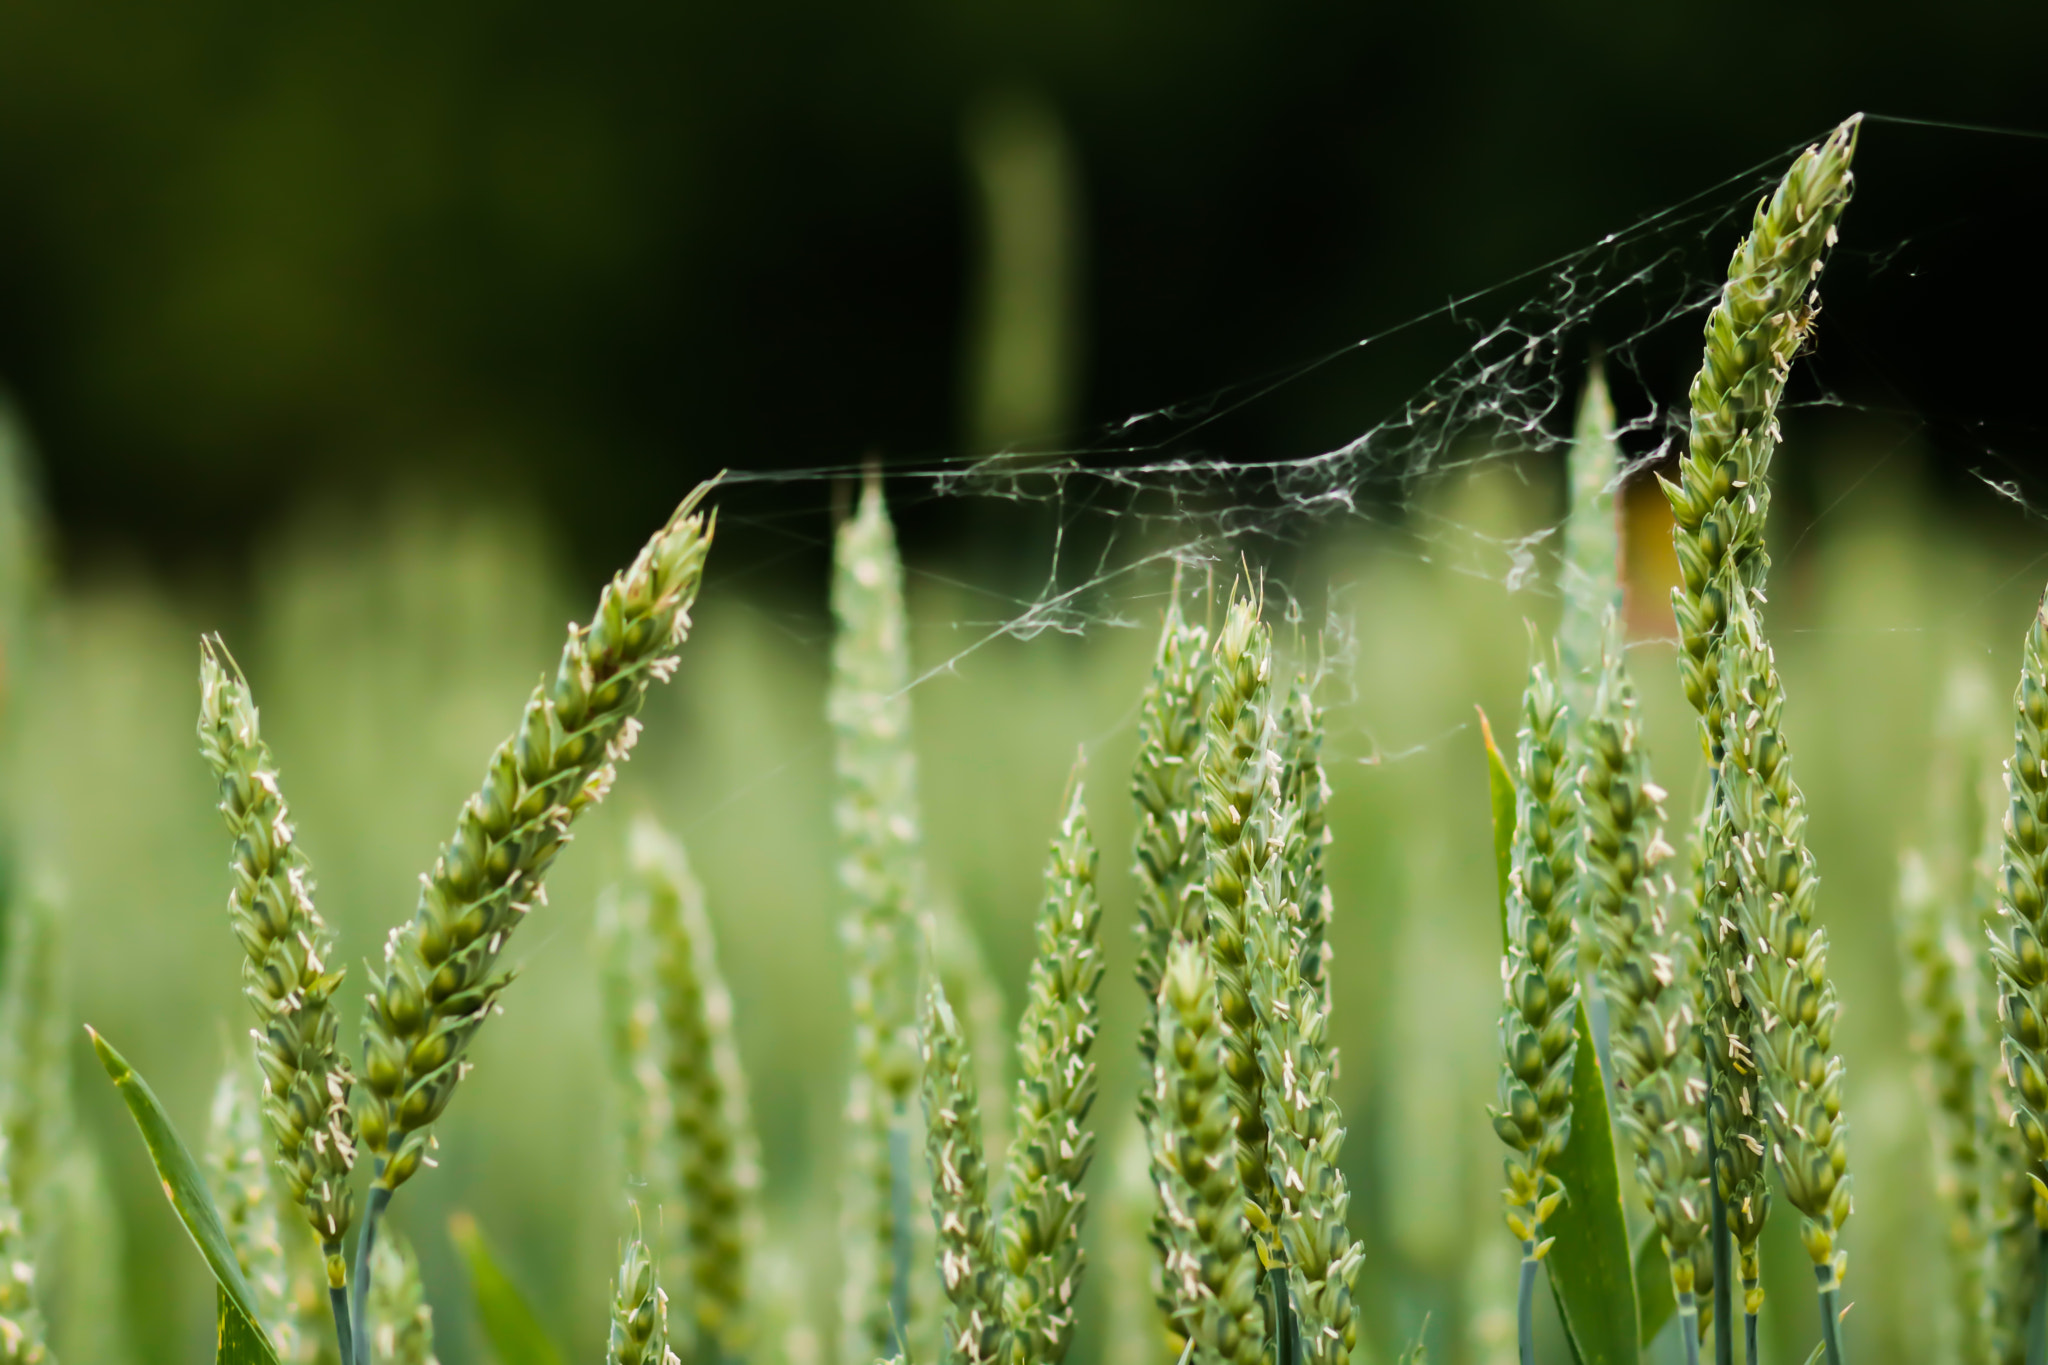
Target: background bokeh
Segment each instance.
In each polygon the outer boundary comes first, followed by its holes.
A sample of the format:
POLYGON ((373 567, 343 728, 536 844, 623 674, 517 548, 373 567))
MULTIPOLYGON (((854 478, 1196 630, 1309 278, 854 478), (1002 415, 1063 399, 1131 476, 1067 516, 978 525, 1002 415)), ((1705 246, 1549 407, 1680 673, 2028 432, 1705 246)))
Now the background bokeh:
MULTIPOLYGON (((1369 1362, 1423 1336, 1439 1361, 1499 1360, 1513 1279, 1490 1128, 1496 935, 1474 702, 1512 716, 1534 622, 1555 619, 1544 535, 1564 509, 1557 454, 1525 431, 1330 470, 1355 516, 1230 478, 1230 465, 1314 457, 1382 423, 1519 297, 1512 288, 1360 349, 1351 344, 1524 272, 1523 292, 1617 278, 1601 238, 1680 204, 1693 215, 1637 240, 1703 302, 1766 168, 1855 108, 1994 130, 1871 123, 1818 337, 1786 424, 1772 609, 1842 995, 1858 1177, 1849 1334, 1862 1360, 1929 1359, 1942 1237, 1902 1023, 1890 916, 1899 846, 1922 836, 1935 704, 1955 668, 1975 665, 2002 693, 2048 560, 2038 380, 2048 269, 2034 249, 2048 174, 2039 63, 2048 15, 2039 5, 1533 6, 767 4, 735 8, 149 4, 0 7, 0 369, 40 492, 40 620, 8 667, 16 861, 61 886, 73 1011, 121 1043, 191 1133, 242 1018, 222 904, 224 843, 193 737, 197 634, 221 629, 249 669, 331 917, 352 960, 374 952, 569 620, 690 483, 718 469, 791 475, 732 487, 694 638, 614 802, 591 818, 516 952, 526 967, 443 1129, 444 1159, 396 1215, 421 1249, 446 1365, 484 1359, 443 1224, 455 1207, 476 1212, 562 1342, 594 1351, 623 1214, 589 928, 633 810, 655 809, 686 839, 711 892, 766 1154, 771 1231, 826 1342, 835 1281, 832 1203, 846 1036, 824 716, 824 549, 846 469, 871 456, 896 469, 921 681, 913 696, 930 862, 981 935, 1016 1008, 1043 850, 1075 747, 1087 747, 1111 943, 1097 1203, 1107 1205, 1134 1021, 1124 777, 1165 571, 1127 567, 1175 546, 1227 578, 1243 553, 1329 652, 1339 1037, 1369 1362), (1003 448, 1066 451, 1078 473, 1011 498, 931 474, 1003 448), (1168 458, 1217 464, 1125 495, 1115 471, 1168 458), (1259 509, 1237 542, 1211 534, 1235 501, 1259 509), (1162 412, 1135 447, 1121 419, 1162 412)), ((112 1298, 57 1324, 108 1362, 206 1359, 212 1297, 83 1043, 72 1054, 84 1131, 108 1162, 124 1251, 112 1298)), ((1622 289, 1476 398, 1556 383, 1558 434, 1590 346, 1609 342, 1631 455, 1654 456, 1697 360, 1697 310, 1647 328, 1622 289)), ((1684 806, 1698 757, 1665 642, 1669 544, 1645 476, 1630 494, 1633 659, 1661 775, 1684 806)), ((1805 1358, 1806 1289, 1777 1283, 1771 1360, 1805 1358)), ((1111 1295, 1096 1276, 1080 1355, 1100 1359, 1111 1295)))

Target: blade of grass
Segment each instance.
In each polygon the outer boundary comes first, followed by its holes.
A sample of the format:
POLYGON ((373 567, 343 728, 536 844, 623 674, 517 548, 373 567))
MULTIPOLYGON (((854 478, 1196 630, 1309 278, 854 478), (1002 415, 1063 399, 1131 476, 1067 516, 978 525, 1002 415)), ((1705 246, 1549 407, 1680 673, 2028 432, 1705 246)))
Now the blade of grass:
POLYGON ((168 1200, 212 1272, 222 1292, 240 1314, 260 1353, 250 1358, 268 1365, 276 1365, 277 1356, 262 1328, 254 1294, 237 1261, 203 1173, 150 1087, 111 1044, 88 1026, 88 1032, 98 1058, 129 1109, 150 1154, 168 1200))
POLYGON ((216 1365, 277 1365, 277 1359, 263 1333, 254 1327, 236 1306, 224 1286, 217 1286, 217 1336, 216 1365))
POLYGON ((499 1265, 473 1216, 458 1212, 449 1219, 448 1231, 451 1241, 463 1255, 471 1274, 478 1317, 500 1365, 564 1365, 564 1358, 548 1335, 524 1295, 499 1265))
POLYGON ((1573 1119, 1570 1140, 1554 1167, 1569 1196, 1546 1226, 1554 1241, 1545 1260, 1578 1358, 1587 1365, 1634 1365, 1639 1356, 1636 1340, 1640 1311, 1607 1104, 1607 1087, 1591 1042, 1589 1017, 1582 1002, 1575 1018, 1580 1041, 1573 1069, 1573 1119))

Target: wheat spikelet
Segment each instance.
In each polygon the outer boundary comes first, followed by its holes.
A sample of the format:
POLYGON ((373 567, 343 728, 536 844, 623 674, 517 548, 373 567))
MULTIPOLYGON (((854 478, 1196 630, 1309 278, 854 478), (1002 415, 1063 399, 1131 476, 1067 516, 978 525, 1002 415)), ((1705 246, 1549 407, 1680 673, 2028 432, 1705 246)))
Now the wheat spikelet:
POLYGON ((368 1093, 358 1118, 362 1140, 378 1161, 374 1200, 402 1186, 427 1159, 431 1130, 469 1066, 464 1053, 511 978, 496 967, 508 937, 536 903, 544 903, 543 877, 567 841, 573 818, 603 798, 640 732, 636 716, 649 685, 672 675, 716 522, 699 510, 709 484, 693 490, 627 569, 605 586, 589 626, 571 626, 554 676, 535 688, 517 731, 492 754, 481 789, 464 804, 453 836, 424 878, 413 918, 391 933, 365 1022, 363 1085, 368 1093))
POLYGON ((612 1317, 606 1360, 609 1365, 680 1365, 678 1358, 669 1348, 667 1297, 660 1285, 654 1255, 638 1232, 626 1244, 614 1288, 612 1317))
POLYGON ((717 965, 715 946, 701 888, 690 873, 682 847, 649 816, 635 820, 629 844, 633 895, 644 900, 660 1036, 658 1048, 673 1116, 674 1160, 681 1196, 680 1218, 686 1254, 687 1310, 697 1351, 707 1361, 740 1359, 747 1343, 749 1259, 758 1237, 759 1158, 748 1112, 745 1082, 732 1032, 732 1002, 717 965))
POLYGON ((1251 993, 1250 941, 1257 912, 1252 892, 1278 851, 1269 839, 1271 808, 1277 794, 1276 727, 1269 705, 1272 667, 1270 633, 1260 618, 1258 601, 1241 593, 1234 596, 1215 641, 1200 763, 1201 815, 1207 854, 1203 893, 1208 949, 1214 968, 1224 1062, 1237 1123, 1237 1154, 1245 1197, 1263 1209, 1270 1198, 1261 1072, 1257 1055, 1259 1024, 1251 993))
POLYGON ((1176 1331, 1192 1342, 1199 1365, 1261 1365, 1266 1356, 1264 1314, 1259 1295, 1260 1264, 1244 1218, 1245 1193, 1237 1157, 1236 1117, 1224 1064, 1224 1043, 1214 968, 1200 945, 1181 940, 1169 948, 1157 1009, 1159 1049, 1153 1080, 1156 1119, 1151 1136, 1152 1171, 1166 1223, 1165 1272, 1176 1331))
POLYGON ((373 1249, 371 1282, 366 1311, 368 1327, 368 1358, 375 1365, 439 1365, 433 1351, 432 1309, 426 1302, 416 1257, 405 1240, 394 1232, 386 1232, 373 1249))
POLYGON ((319 1336, 306 1332, 291 1294, 291 1280, 270 1174, 271 1164, 253 1085, 241 1065, 231 1062, 217 1083, 212 1100, 205 1151, 210 1187, 239 1265, 255 1293, 257 1308, 281 1362, 311 1362, 319 1336))
POLYGON ((1568 712, 1549 669, 1539 662, 1532 666, 1523 701, 1523 723, 1518 739, 1518 805, 1508 906, 1507 949, 1502 961, 1504 1006, 1498 1029, 1503 1058, 1494 1128, 1511 1153, 1504 1162, 1508 1227, 1524 1247, 1525 1261, 1540 1260, 1547 1249, 1541 1226, 1563 1197, 1562 1185, 1549 1168, 1570 1139, 1571 1081, 1576 1052, 1575 1014, 1579 1001, 1573 912, 1576 848, 1576 810, 1566 765, 1568 712))
POLYGON ((1327 1036, 1330 995, 1320 968, 1331 899, 1321 877, 1320 853, 1328 835, 1323 823, 1324 782, 1320 766, 1321 718, 1305 678, 1297 684, 1280 737, 1286 746, 1271 765, 1280 773, 1269 834, 1281 851, 1252 889, 1253 998, 1259 1023, 1258 1046, 1271 1192, 1267 1215, 1276 1230, 1298 1336, 1306 1359, 1319 1365, 1336 1365, 1348 1359, 1359 1334, 1351 1287, 1364 1252, 1348 1231, 1349 1190, 1338 1163, 1345 1134, 1342 1112, 1330 1092, 1336 1064, 1327 1036))
POLYGON ((832 608, 836 623, 827 710, 834 735, 838 796, 834 816, 842 846, 840 878, 850 901, 842 932, 849 956, 856 1066, 850 1081, 842 1217, 842 1365, 867 1365, 899 1348, 898 1330, 910 1328, 910 1288, 899 1271, 913 1240, 906 1103, 918 1083, 916 916, 921 894, 914 756, 910 736, 908 644, 901 565, 878 477, 869 475, 855 514, 840 526, 835 541, 832 608))
POLYGON ((10 1155, 4 1140, 0 1138, 0 1365, 54 1365, 55 1358, 45 1340, 45 1325, 37 1302, 34 1255, 29 1245, 9 1171, 10 1155))
POLYGON ((953 1306, 944 1328, 944 1358, 950 1361, 987 1362, 999 1359, 1003 1347, 1002 1270, 996 1256, 987 1167, 983 1154, 978 1096, 972 1054, 941 983, 934 983, 928 998, 922 1048, 927 1150, 933 1185, 931 1206, 938 1237, 938 1265, 944 1290, 953 1306))
POLYGON ((1088 829, 1080 763, 1076 763, 1059 829, 1048 850, 1044 901, 1036 926, 1037 950, 1028 976, 1026 1003, 1018 1031, 1019 1078, 1015 1091, 1015 1136, 1008 1159, 1008 1203, 999 1223, 997 1245, 1003 1265, 1002 1310, 1010 1365, 1061 1365, 1073 1340, 1076 1298, 1087 1262, 1080 1241, 1086 1198, 1080 1187, 1094 1156, 1095 1134, 1083 1126, 1096 1094, 1096 1067, 1089 1057, 1099 1026, 1098 988, 1104 970, 1100 942, 1101 909, 1095 885, 1098 856, 1088 829))
POLYGON ((220 786, 220 808, 234 837, 228 910, 231 925, 244 950, 243 988, 256 1013, 255 1056, 263 1081, 263 1109, 290 1197, 322 1242, 331 1292, 345 1284, 340 1244, 353 1219, 353 1194, 349 1182, 356 1155, 356 1125, 350 1106, 353 1077, 337 1045, 338 1015, 332 998, 344 975, 334 964, 334 937, 313 906, 310 868, 300 852, 248 685, 220 641, 202 641, 199 745, 220 786))
POLYGON ((1713 1264, 1706 1236, 1711 1209, 1712 1158, 1707 1139, 1707 1081, 1696 998, 1693 942, 1680 890, 1666 864, 1675 856, 1664 835, 1664 791, 1654 782, 1640 736, 1635 695, 1623 661, 1618 621, 1611 607, 1604 627, 1608 640, 1589 714, 1581 729, 1583 760, 1577 779, 1581 810, 1582 899, 1601 946, 1599 980, 1607 1002, 1618 1125, 1633 1153, 1637 1185, 1664 1245, 1682 1316, 1697 1314, 1697 1295, 1712 1288, 1713 1264))

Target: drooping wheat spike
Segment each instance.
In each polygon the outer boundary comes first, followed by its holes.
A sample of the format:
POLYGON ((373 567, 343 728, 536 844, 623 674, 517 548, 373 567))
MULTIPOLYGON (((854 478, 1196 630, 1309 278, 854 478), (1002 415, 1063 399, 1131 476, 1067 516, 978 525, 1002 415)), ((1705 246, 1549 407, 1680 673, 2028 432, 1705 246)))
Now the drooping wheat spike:
POLYGON ((1261 1365, 1266 1356, 1264 1314, 1259 1295, 1260 1263, 1244 1217, 1245 1193, 1235 1149, 1239 1140, 1224 1058, 1224 1024, 1219 1012, 1215 970, 1201 945, 1183 940, 1169 948, 1157 1009, 1159 1049, 1153 1079, 1156 1118, 1151 1136, 1153 1177, 1165 1215, 1165 1273, 1176 1331, 1192 1342, 1199 1365, 1261 1365))
POLYGON ((263 1109, 290 1197, 323 1244, 330 1294, 341 1294, 347 1282, 340 1247, 353 1219, 352 1175, 358 1130, 350 1105, 353 1077, 338 1044, 338 1014, 333 997, 345 974, 335 963, 334 936, 315 910, 310 867, 298 846, 275 766, 260 734, 258 713, 246 681, 218 638, 202 641, 199 745, 220 786, 220 807, 233 837, 228 918, 244 950, 243 988, 256 1013, 255 1056, 263 1081, 263 1109))
POLYGON ((1987 1232, 1982 1161, 1984 1076, 1978 1062, 1983 1047, 1976 1034, 1975 979, 1962 926, 1968 885, 1947 877, 1939 887, 1924 857, 1910 849, 1902 857, 1896 915, 1909 1040, 1919 1060, 1917 1070, 1935 1149, 1936 1190, 1947 1207, 1955 1346, 1961 1360, 1987 1360, 1989 1322, 1985 1312, 1987 1232))
POLYGON ((1304 670, 1297 675, 1278 720, 1281 761, 1280 800, 1293 814, 1287 825, 1280 860, 1282 898, 1291 907, 1299 940, 1300 974, 1307 986, 1322 995, 1325 1014, 1329 1007, 1328 964, 1333 950, 1326 937, 1332 914, 1332 900, 1324 870, 1325 852, 1331 842, 1325 807, 1331 793, 1322 761, 1324 717, 1315 695, 1315 679, 1304 670))
POLYGON ((1002 1306, 1010 1365, 1060 1365, 1072 1343, 1079 1290, 1087 1262, 1080 1241, 1086 1198, 1080 1188, 1095 1154, 1095 1133, 1084 1125, 1097 1093, 1097 1069, 1089 1054, 1099 1027, 1099 985, 1104 969, 1100 939, 1101 908, 1096 891, 1097 852, 1088 829, 1080 763, 1070 776, 1067 803, 1047 860, 1044 901, 1036 926, 1036 953, 1029 972, 1025 1007, 1018 1029, 1019 1078, 1015 1092, 1015 1135, 1008 1158, 1008 1202, 999 1222, 997 1244, 1003 1265, 1002 1306))
POLYGON ((609 1365, 680 1365, 678 1358, 670 1349, 666 1293, 661 1289, 655 1258, 642 1236, 637 1233, 626 1244, 614 1289, 612 1320, 606 1359, 609 1365))
MULTIPOLYGON (((1156 1022, 1149 1007, 1156 1000, 1168 950, 1177 936, 1198 942, 1206 935, 1206 917, 1201 898, 1204 857, 1199 760, 1204 728, 1204 696, 1209 675, 1207 631, 1182 616, 1176 573, 1175 591, 1167 609, 1151 678, 1141 700, 1138 718, 1138 754, 1131 777, 1136 819, 1134 850, 1138 952, 1137 979, 1148 1005, 1139 1027, 1139 1054, 1148 1072, 1157 1058, 1156 1022)), ((1139 1110, 1149 1123, 1150 1092, 1141 1087, 1139 1110)))
POLYGON ((403 1237, 389 1230, 374 1247, 367 1311, 369 1358, 375 1365, 438 1365, 433 1350, 432 1310, 426 1300, 416 1257, 403 1237))
POLYGON ((1595 693, 1601 682, 1607 614, 1621 609, 1620 451, 1615 439, 1615 414, 1598 354, 1589 364, 1566 463, 1570 510, 1563 532, 1561 596, 1564 600, 1557 634, 1560 659, 1560 684, 1574 716, 1589 717, 1595 693))
POLYGON ((1517 1323, 1525 1365, 1531 1360, 1531 1302, 1536 1267, 1549 1248, 1541 1227, 1566 1195, 1551 1167, 1570 1140, 1571 1087, 1576 1051, 1576 1012, 1580 1001, 1573 919, 1577 846, 1575 795, 1567 766, 1568 709, 1550 671, 1540 661, 1532 665, 1523 701, 1523 724, 1518 737, 1517 815, 1508 906, 1507 950, 1502 959, 1504 1006, 1498 1029, 1503 1058, 1494 1128, 1511 1153, 1505 1160, 1507 1225, 1524 1249, 1517 1323))
POLYGON ((1713 1269, 1707 1234, 1711 1210, 1712 1159, 1707 1139, 1707 1083, 1700 1021, 1695 1013, 1697 965, 1685 902, 1668 864, 1675 856, 1664 835, 1664 792, 1652 778, 1614 612, 1610 607, 1598 686, 1581 731, 1584 762, 1576 777, 1581 805, 1582 895, 1588 919, 1601 944, 1599 981, 1607 1002, 1618 1126, 1632 1151, 1637 1186, 1664 1244, 1686 1343, 1697 1350, 1698 1294, 1711 1290, 1713 1269))
MULTIPOLYGON (((1364 1251, 1348 1230, 1349 1193, 1339 1162, 1345 1131, 1342 1112, 1330 1091, 1335 1068, 1327 1030, 1330 998, 1326 981, 1310 979, 1305 968, 1322 957, 1313 944, 1327 918, 1328 894, 1315 875, 1317 906, 1313 911, 1292 899, 1297 889, 1312 884, 1303 863, 1289 856, 1309 840, 1301 827, 1314 819, 1320 835, 1322 781, 1318 765, 1310 780, 1304 764, 1303 782, 1281 782, 1271 832, 1283 851, 1253 888, 1252 944, 1253 996, 1259 1022, 1258 1055, 1265 1082, 1262 1090, 1272 1202, 1266 1212, 1278 1235, 1277 1260, 1283 1262, 1294 1323, 1275 1323, 1301 1343, 1302 1358, 1317 1365, 1337 1365, 1349 1359, 1359 1332, 1351 1288, 1364 1251)), ((1309 701, 1303 725, 1313 727, 1317 718, 1309 701)), ((1312 754, 1315 746, 1304 743, 1296 753, 1312 754)))
POLYGON ((998 1360, 1004 1344, 1002 1268, 997 1258, 986 1161, 983 1154, 978 1096, 971 1051, 941 984, 935 981, 930 991, 923 1034, 923 1083, 928 1158, 933 1180, 932 1212, 938 1236, 940 1280, 953 1307, 944 1329, 944 1359, 974 1364, 998 1360))
POLYGON ((1814 285, 1855 183, 1850 169, 1861 119, 1856 115, 1798 158, 1772 195, 1759 205, 1750 231, 1731 260, 1726 285, 1705 326, 1705 361, 1691 388, 1691 435, 1675 481, 1659 478, 1676 520, 1673 535, 1682 581, 1672 594, 1680 637, 1679 668, 1686 695, 1703 720, 1711 758, 1719 761, 1722 723, 1718 649, 1736 591, 1760 588, 1768 565, 1762 539, 1769 508, 1768 471, 1778 437, 1777 409, 1790 368, 1819 310, 1814 285))
POLYGON ((1258 1021, 1251 993, 1250 943, 1256 906, 1252 890, 1279 851, 1269 839, 1272 806, 1278 790, 1277 730, 1270 706, 1272 661, 1270 635, 1253 596, 1235 594, 1214 645, 1200 766, 1201 812, 1207 855, 1203 900, 1219 1013, 1224 1026, 1221 1041, 1237 1128, 1237 1154, 1246 1198, 1263 1209, 1270 1199, 1261 1072, 1257 1055, 1258 1021))
POLYGON ((901 564, 878 476, 869 475, 855 513, 837 531, 831 598, 836 624, 827 710, 834 734, 838 798, 834 813, 842 848, 840 878, 850 901, 842 933, 849 955, 856 1065, 850 1086, 843 1222, 843 1365, 866 1365, 896 1350, 911 1310, 907 1270, 912 1233, 907 1103, 918 1082, 916 913, 921 896, 917 806, 908 692, 911 679, 901 564))
POLYGON ((496 966, 509 936, 536 903, 546 903, 542 879, 570 837, 569 824, 584 810, 602 800, 640 733, 637 712, 650 685, 673 675, 716 522, 700 510, 711 484, 692 491, 629 566, 603 589, 590 624, 570 627, 555 674, 534 688, 517 731, 492 754, 480 790, 463 805, 454 834, 423 879, 417 910, 389 937, 365 1022, 361 1139, 378 1160, 373 1205, 410 1179, 427 1157, 432 1126, 468 1069, 466 1050, 511 977, 496 966))
POLYGON ((34 1256, 15 1197, 9 1171, 9 1153, 4 1139, 0 1139, 0 1365, 54 1365, 55 1358, 48 1348, 43 1317, 37 1303, 34 1256))
POLYGON ((1737 985, 1754 1006, 1756 1023, 1750 1036, 1759 1097, 1786 1197, 1802 1214, 1801 1235, 1815 1270, 1831 1364, 1839 1360, 1834 1303, 1846 1259, 1834 1242, 1852 1210, 1851 1178, 1847 1172, 1847 1123, 1841 1113, 1844 1066, 1832 1045, 1837 1006, 1833 984, 1825 974, 1827 937, 1814 916, 1818 877, 1806 840, 1804 799, 1793 780, 1790 748, 1781 726, 1785 695, 1771 648, 1748 601, 1736 598, 1724 655, 1725 754, 1721 769, 1728 832, 1719 857, 1743 947, 1737 985))
POLYGON ((732 1031, 733 1001, 724 983, 701 887, 691 875, 683 849, 651 816, 636 818, 629 841, 632 896, 644 898, 660 1032, 659 1050, 673 1117, 674 1155, 682 1202, 675 1215, 685 1226, 687 1302, 697 1354, 709 1365, 741 1358, 747 1342, 749 1259, 758 1235, 759 1156, 748 1112, 745 1080, 732 1031))
POLYGON ((209 1184, 238 1263, 256 1295, 256 1306, 281 1361, 311 1361, 314 1341, 304 1340, 292 1300, 281 1227, 271 1181, 272 1158, 259 1114, 254 1086, 238 1059, 230 1063, 214 1089, 205 1153, 209 1184))

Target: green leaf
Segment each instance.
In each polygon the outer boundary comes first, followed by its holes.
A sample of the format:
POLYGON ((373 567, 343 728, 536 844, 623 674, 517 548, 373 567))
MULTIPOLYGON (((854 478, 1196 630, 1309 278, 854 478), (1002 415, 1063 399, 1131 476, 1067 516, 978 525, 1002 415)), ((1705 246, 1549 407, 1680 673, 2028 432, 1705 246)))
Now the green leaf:
POLYGON ((1652 1227, 1639 1244, 1635 1259, 1635 1279, 1638 1297, 1639 1345, 1646 1350, 1677 1309, 1671 1285, 1669 1264, 1659 1231, 1652 1227))
POLYGON ((277 1365, 277 1358, 264 1334, 253 1326, 235 1305, 225 1287, 217 1287, 217 1342, 216 1365, 277 1365))
POLYGON ((500 1267, 474 1218, 461 1212, 449 1218, 449 1237, 468 1262, 472 1278, 478 1316, 500 1365, 563 1365, 563 1356, 548 1337, 524 1295, 500 1267))
POLYGON ((1517 789, 1515 780, 1496 744, 1489 721, 1483 709, 1476 706, 1489 765, 1489 788, 1503 953, 1508 948, 1508 908, 1512 863, 1512 849, 1517 816, 1517 789))
MULTIPOLYGON (((212 1272, 226 1300, 231 1302, 246 1329, 245 1347, 258 1353, 245 1358, 267 1365, 276 1365, 277 1357, 263 1329, 253 1293, 234 1254, 201 1171, 150 1087, 105 1039, 87 1027, 98 1058, 127 1105, 147 1147, 167 1198, 212 1272)), ((226 1351, 227 1337, 222 1336, 222 1350, 226 1351)))
POLYGON ((1607 1090, 1593 1042, 1587 1011, 1582 1000, 1576 1012, 1577 1047, 1573 1072, 1573 1106, 1570 1141, 1552 1168, 1566 1189, 1566 1201, 1545 1225, 1545 1232, 1556 1239, 1545 1260, 1578 1359, 1586 1365, 1636 1365, 1638 1314, 1633 1265, 1621 1195, 1621 1185, 1606 1100, 1607 1090))

